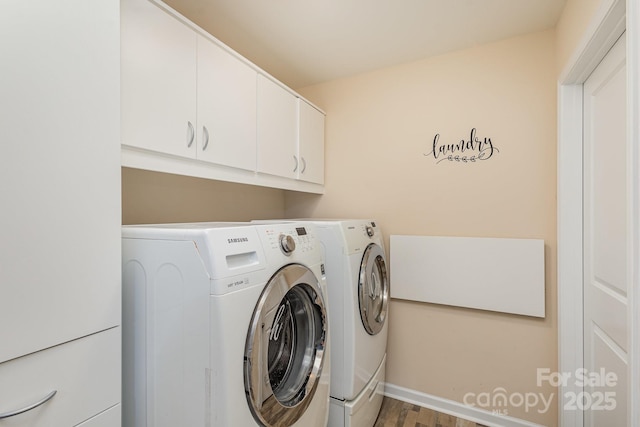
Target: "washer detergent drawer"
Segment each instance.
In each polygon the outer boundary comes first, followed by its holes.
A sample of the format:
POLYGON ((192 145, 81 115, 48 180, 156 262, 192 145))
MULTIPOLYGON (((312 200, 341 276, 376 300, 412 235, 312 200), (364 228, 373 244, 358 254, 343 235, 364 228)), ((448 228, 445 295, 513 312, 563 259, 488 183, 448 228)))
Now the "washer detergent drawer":
POLYGON ((55 390, 57 392, 48 401, 28 411, 0 419, 0 427, 75 426, 84 422, 106 410, 120 404, 121 373, 120 362, 121 344, 120 327, 112 329, 15 359, 0 364, 0 415, 6 416, 27 408, 41 401, 55 390))

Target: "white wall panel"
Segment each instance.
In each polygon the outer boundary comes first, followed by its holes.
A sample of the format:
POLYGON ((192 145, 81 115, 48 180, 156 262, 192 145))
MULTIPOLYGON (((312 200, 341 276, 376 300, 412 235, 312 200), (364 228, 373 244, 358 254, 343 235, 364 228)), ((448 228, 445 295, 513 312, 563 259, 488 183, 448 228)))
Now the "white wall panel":
POLYGON ((390 242, 391 298, 403 299, 539 317, 545 317, 544 241, 536 239, 476 238, 391 235, 390 242))

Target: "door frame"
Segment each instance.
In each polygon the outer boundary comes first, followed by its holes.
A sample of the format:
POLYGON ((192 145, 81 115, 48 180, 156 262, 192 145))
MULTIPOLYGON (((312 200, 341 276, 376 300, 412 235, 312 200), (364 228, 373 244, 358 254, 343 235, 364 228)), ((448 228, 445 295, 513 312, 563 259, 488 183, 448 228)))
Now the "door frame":
MULTIPOLYGON (((576 370, 583 367, 583 256, 582 135, 583 84, 621 34, 626 30, 627 44, 627 90, 629 97, 627 104, 628 175, 628 193, 631 209, 628 225, 632 238, 628 249, 632 262, 628 269, 630 282, 628 331, 629 337, 629 362, 630 376, 628 396, 631 402, 640 402, 640 120, 640 17, 640 0, 602 0, 600 6, 558 81, 558 217, 558 270, 557 274, 558 318, 558 372, 575 374, 576 370)), ((560 427, 583 427, 583 412, 573 410, 564 410, 565 393, 582 392, 571 381, 558 387, 559 423, 560 427)), ((628 425, 640 425, 640 407, 629 403, 628 425)))

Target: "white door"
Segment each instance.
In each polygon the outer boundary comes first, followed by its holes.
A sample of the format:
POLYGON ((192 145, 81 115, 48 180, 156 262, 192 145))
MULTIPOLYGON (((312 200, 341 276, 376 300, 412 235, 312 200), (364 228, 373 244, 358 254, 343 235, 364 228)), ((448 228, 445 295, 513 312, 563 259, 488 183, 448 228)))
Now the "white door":
POLYGON ((257 168, 258 172, 289 178, 296 178, 300 164, 297 154, 297 99, 294 95, 264 76, 258 74, 257 89, 257 168))
POLYGON ((325 115, 321 112, 303 100, 298 98, 299 127, 298 128, 298 157, 301 164, 298 169, 298 179, 319 184, 324 184, 324 137, 325 115))
POLYGON ((196 32, 157 5, 147 0, 122 0, 121 5, 121 90, 122 144, 189 158, 196 158, 195 130, 196 119, 196 32))
POLYGON ((574 404, 577 410, 584 409, 584 426, 627 426, 628 330, 629 309, 628 300, 631 261, 629 250, 629 187, 627 177, 626 101, 626 44, 624 34, 584 84, 584 311, 584 361, 585 375, 576 373, 575 381, 584 383, 584 392, 577 395, 574 404))
MULTIPOLYGON (((3 1, 0 19, 0 56, 2 63, 0 86, 0 220, 3 225, 0 229, 0 362, 8 360, 119 325, 120 321, 120 215, 119 81, 118 5, 111 0, 87 2, 82 0, 59 2, 41 1, 3 1)), ((9 420, 1 425, 17 425, 9 420)), ((3 401, 3 409, 12 406, 3 401)))
POLYGON ((257 72, 237 58, 201 35, 198 35, 197 82, 197 158, 202 160, 252 171, 256 169, 256 86, 257 72))

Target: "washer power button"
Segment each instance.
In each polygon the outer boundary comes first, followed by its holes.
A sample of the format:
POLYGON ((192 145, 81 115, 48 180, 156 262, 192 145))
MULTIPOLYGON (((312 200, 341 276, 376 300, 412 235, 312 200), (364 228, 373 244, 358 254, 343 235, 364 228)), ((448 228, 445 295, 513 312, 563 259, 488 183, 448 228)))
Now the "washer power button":
POLYGON ((296 245, 295 241, 291 235, 286 234, 282 234, 279 238, 280 247, 283 252, 285 255, 289 255, 295 250, 296 246, 296 245))
POLYGON ((367 234, 369 237, 373 237, 375 233, 372 227, 370 226, 366 226, 366 230, 367 234))

